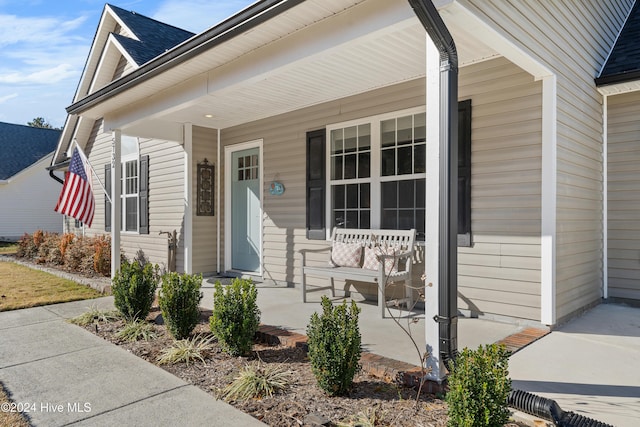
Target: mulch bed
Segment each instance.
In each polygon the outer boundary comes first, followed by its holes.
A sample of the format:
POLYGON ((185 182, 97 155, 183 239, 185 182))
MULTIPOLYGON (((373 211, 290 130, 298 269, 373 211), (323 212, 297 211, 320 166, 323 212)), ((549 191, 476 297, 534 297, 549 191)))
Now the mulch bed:
MULTIPOLYGON (((259 399, 230 402, 234 406, 271 426, 312 426, 316 414, 330 420, 330 426, 348 425, 413 426, 446 426, 446 403, 434 396, 423 394, 416 406, 416 393, 414 389, 389 383, 364 373, 357 374, 351 394, 345 397, 329 397, 318 387, 305 351, 301 348, 255 343, 252 356, 246 357, 232 357, 223 352, 216 341, 213 351, 206 356, 206 365, 199 362, 188 364, 160 365, 163 369, 211 394, 214 399, 220 390, 229 384, 246 364, 259 359, 265 363, 285 363, 294 374, 295 381, 286 392, 259 399), (359 424, 366 419, 372 420, 372 424, 359 424), (362 417, 357 423, 355 417, 362 417)), ((173 341, 163 325, 153 325, 158 337, 152 340, 131 342, 119 340, 115 335, 124 325, 123 321, 87 325, 87 330, 123 348, 153 364, 157 364, 157 360, 163 349, 170 347, 173 341)), ((208 319, 211 312, 203 309, 201 322, 193 333, 210 334, 208 319)), ((149 316, 149 320, 154 320, 161 314, 155 306, 149 316)))
MULTIPOLYGON (((206 355, 206 363, 197 362, 188 364, 158 365, 181 379, 202 389, 217 399, 219 391, 229 384, 244 366, 253 361, 260 360, 265 363, 285 363, 294 374, 295 380, 286 392, 263 398, 229 402, 234 406, 271 426, 317 426, 318 416, 329 421, 328 426, 428 426, 436 427, 447 426, 447 407, 445 402, 433 395, 422 393, 416 405, 416 390, 388 382, 363 372, 356 375, 351 393, 344 397, 329 397, 319 388, 311 370, 309 360, 304 349, 256 342, 251 357, 232 357, 223 352, 216 341, 213 350, 206 355)), ((115 335, 124 325, 123 321, 87 325, 87 330, 107 340, 156 365, 162 350, 172 345, 173 340, 161 323, 160 310, 155 306, 147 319, 153 323, 157 338, 149 341, 128 342, 118 339, 115 335)), ((201 322, 195 329, 194 334, 210 334, 208 321, 211 311, 202 310, 201 322)), ((515 427, 521 425, 513 423, 508 426, 515 427)))

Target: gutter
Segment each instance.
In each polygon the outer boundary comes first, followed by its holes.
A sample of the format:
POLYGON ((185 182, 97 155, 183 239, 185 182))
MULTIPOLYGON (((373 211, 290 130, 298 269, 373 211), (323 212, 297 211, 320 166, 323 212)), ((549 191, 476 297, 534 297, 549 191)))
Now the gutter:
POLYGON ((635 71, 624 72, 595 78, 594 80, 597 87, 622 83, 639 80, 640 78, 640 70, 633 70, 635 71))
POLYGON ((305 0, 263 0, 253 4, 214 27, 202 33, 191 38, 160 56, 148 62, 129 74, 118 79, 99 90, 90 94, 66 108, 67 114, 80 114, 112 97, 124 92, 162 73, 199 55, 204 52, 217 46, 263 23, 303 2, 305 0))
POLYGON ((457 324, 458 320, 457 295, 457 217, 458 145, 457 140, 458 92, 458 56, 453 38, 431 0, 408 0, 415 13, 440 53, 440 139, 439 143, 440 155, 439 198, 440 208, 439 241, 438 314, 433 318, 439 325, 440 360, 447 365, 457 356, 457 324))
POLYGON ((61 184, 65 184, 64 183, 63 179, 60 178, 55 175, 54 172, 61 169, 66 168, 68 167, 70 163, 70 159, 66 159, 66 160, 58 164, 47 167, 46 169, 49 173, 49 176, 53 179, 57 181, 61 184))

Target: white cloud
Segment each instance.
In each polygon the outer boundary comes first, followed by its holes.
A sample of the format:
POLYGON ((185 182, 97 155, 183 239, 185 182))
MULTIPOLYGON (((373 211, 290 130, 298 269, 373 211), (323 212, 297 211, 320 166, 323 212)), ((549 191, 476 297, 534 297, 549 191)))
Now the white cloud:
POLYGON ((80 27, 86 21, 86 17, 82 16, 71 20, 65 20, 49 17, 21 17, 13 15, 0 14, 0 46, 7 46, 24 43, 31 44, 51 43, 56 44, 68 44, 76 41, 73 37, 69 37, 69 33, 74 31, 80 27))
POLYGON ((152 17, 157 20, 179 27, 192 32, 199 33, 210 28, 254 2, 251 0, 220 0, 216 1, 206 0, 166 0, 158 9, 152 17))
POLYGON ((13 93, 8 95, 2 96, 0 96, 0 104, 4 103, 9 100, 14 98, 18 97, 18 95, 17 93, 13 93))
POLYGON ((0 85, 7 84, 51 85, 67 79, 79 76, 83 66, 90 41, 77 36, 77 31, 87 18, 83 16, 68 20, 49 17, 21 17, 13 15, 0 14, 0 85))
POLYGON ((78 75, 79 74, 73 66, 69 64, 60 64, 53 68, 43 69, 27 74, 20 72, 14 72, 7 74, 0 73, 0 84, 39 84, 44 85, 57 83, 61 81, 78 75))

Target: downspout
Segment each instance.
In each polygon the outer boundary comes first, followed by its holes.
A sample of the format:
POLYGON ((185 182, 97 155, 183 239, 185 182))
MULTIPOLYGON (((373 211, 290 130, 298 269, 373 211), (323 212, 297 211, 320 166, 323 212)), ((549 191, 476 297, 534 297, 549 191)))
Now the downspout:
POLYGON ((54 174, 54 170, 49 170, 49 176, 63 185, 64 183, 65 182, 54 174))
POLYGON ((407 0, 440 53, 440 137, 439 214, 440 218, 439 231, 439 272, 438 283, 439 289, 438 314, 433 318, 439 325, 440 359, 446 364, 456 357, 457 349, 457 287, 457 217, 458 145, 457 140, 458 58, 454 40, 431 0, 407 0))
POLYGON ((604 94, 603 97, 603 298, 608 300, 608 217, 608 95, 604 94))
POLYGON ((217 225, 217 271, 219 274, 222 269, 220 267, 221 256, 220 258, 221 242, 221 189, 220 177, 221 175, 221 162, 220 164, 221 156, 221 131, 219 127, 217 130, 217 156, 216 179, 216 195, 217 203, 216 201, 217 211, 216 215, 217 225))

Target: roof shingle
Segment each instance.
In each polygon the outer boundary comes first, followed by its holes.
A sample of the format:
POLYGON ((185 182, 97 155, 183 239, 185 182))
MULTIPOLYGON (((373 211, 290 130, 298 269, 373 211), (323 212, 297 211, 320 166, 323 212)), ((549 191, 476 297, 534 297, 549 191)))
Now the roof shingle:
POLYGON ((109 6, 136 36, 138 40, 115 34, 114 35, 138 65, 142 65, 161 54, 195 35, 194 33, 163 23, 134 12, 130 12, 110 4, 109 6))
POLYGON ((640 43, 637 42, 640 40, 640 2, 636 2, 633 7, 620 33, 600 74, 595 80, 598 86, 607 84, 618 83, 640 79, 640 43))
POLYGON ((4 180, 8 179, 41 159, 55 150, 61 131, 53 129, 48 129, 0 122, 0 179, 4 180))

